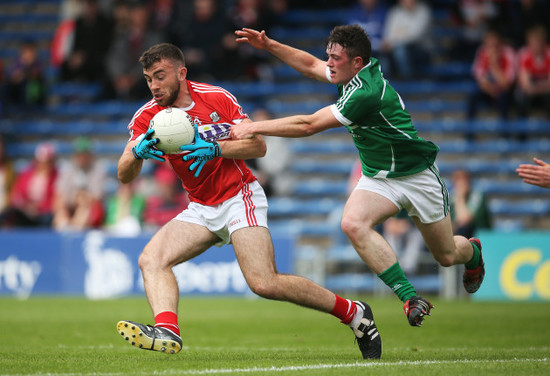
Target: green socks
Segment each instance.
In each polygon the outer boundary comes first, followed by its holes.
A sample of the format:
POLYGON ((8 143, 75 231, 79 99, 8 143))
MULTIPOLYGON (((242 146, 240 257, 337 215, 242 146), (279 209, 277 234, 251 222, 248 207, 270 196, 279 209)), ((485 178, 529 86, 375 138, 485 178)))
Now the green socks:
POLYGON ((402 302, 406 302, 408 300, 412 297, 417 295, 416 291, 406 277, 400 266, 398 262, 397 262, 378 276, 398 297, 402 302))
POLYGON ((478 267, 480 262, 480 253, 481 253, 477 245, 472 242, 469 242, 472 244, 473 250, 473 254, 472 259, 465 264, 465 268, 469 270, 470 270, 474 269, 478 267))

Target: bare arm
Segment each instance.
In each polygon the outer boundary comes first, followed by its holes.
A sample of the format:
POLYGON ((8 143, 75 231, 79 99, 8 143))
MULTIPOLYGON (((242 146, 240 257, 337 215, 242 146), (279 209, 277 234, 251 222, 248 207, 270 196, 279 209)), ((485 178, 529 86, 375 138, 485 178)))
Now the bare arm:
POLYGON ((235 33, 239 38, 235 39, 239 43, 248 43, 258 49, 266 50, 287 64, 307 77, 325 82, 329 82, 326 76, 326 63, 312 55, 306 52, 281 43, 267 37, 265 31, 260 31, 244 28, 241 30, 236 30, 235 33))
POLYGON ((231 129, 231 136, 235 139, 246 139, 258 135, 266 135, 295 138, 302 137, 306 137, 320 132, 330 128, 335 128, 343 125, 335 118, 329 107, 325 107, 311 115, 297 115, 278 119, 255 122, 239 124, 231 129))
POLYGON ((266 153, 266 144, 262 137, 258 135, 251 138, 240 140, 218 141, 221 151, 221 155, 223 158, 236 159, 250 159, 263 157, 266 153))
POLYGON ((118 167, 117 176, 119 181, 124 184, 131 182, 134 179, 140 174, 143 163, 143 159, 135 159, 131 150, 137 143, 136 139, 128 142, 120 158, 118 163, 118 167))

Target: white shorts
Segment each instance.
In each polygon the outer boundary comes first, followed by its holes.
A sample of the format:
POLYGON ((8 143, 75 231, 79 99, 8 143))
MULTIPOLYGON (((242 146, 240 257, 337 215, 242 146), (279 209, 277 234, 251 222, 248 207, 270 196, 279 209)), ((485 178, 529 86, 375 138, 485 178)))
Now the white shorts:
POLYGON ((408 176, 392 178, 377 178, 367 177, 362 175, 355 189, 367 190, 381 195, 389 200, 397 206, 399 210, 404 209, 408 212, 409 216, 414 216, 419 218, 421 222, 427 224, 437 222, 446 217, 450 210, 448 190, 435 165, 421 172, 408 176))
POLYGON ((197 224, 205 227, 210 231, 218 236, 222 240, 214 245, 219 246, 231 243, 230 235, 236 230, 246 227, 262 226, 267 228, 267 215, 268 203, 263 189, 257 181, 244 185, 241 191, 233 197, 217 205, 213 206, 204 205, 196 202, 191 202, 188 207, 174 218, 176 220, 197 224))

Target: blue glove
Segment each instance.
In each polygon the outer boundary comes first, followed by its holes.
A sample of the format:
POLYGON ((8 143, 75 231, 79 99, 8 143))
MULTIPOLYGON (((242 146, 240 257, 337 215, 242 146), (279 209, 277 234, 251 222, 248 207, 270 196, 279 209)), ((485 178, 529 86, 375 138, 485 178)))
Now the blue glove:
POLYGON ((189 171, 192 171, 196 169, 194 176, 198 177, 204 165, 215 157, 221 157, 221 152, 219 144, 215 141, 209 142, 202 139, 199 134, 197 124, 194 124, 195 132, 194 139, 194 143, 189 145, 184 145, 179 148, 183 151, 191 151, 191 153, 187 154, 182 158, 185 162, 194 159, 193 163, 189 167, 189 171))
POLYGON ((148 129, 146 133, 142 134, 136 139, 137 143, 132 149, 132 153, 135 159, 148 159, 152 158, 163 163, 165 159, 161 157, 165 155, 162 151, 152 147, 159 142, 159 138, 152 138, 152 134, 154 133, 154 129, 148 129))

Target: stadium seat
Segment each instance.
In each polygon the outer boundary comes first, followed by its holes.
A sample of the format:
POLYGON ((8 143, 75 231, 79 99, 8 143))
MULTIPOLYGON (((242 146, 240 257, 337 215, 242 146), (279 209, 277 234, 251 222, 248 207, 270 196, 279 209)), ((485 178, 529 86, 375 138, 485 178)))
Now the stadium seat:
POLYGON ((550 214, 550 203, 548 200, 536 199, 514 201, 506 199, 492 199, 489 203, 489 208, 492 215, 497 216, 542 216, 550 214))
POLYGON ((326 198, 319 200, 306 200, 284 197, 286 198, 271 198, 268 200, 269 208, 268 212, 270 216, 298 216, 327 215, 336 207, 342 204, 342 200, 326 198))
POLYGON ((356 154, 356 148, 351 140, 347 141, 313 141, 306 139, 301 139, 290 143, 290 147, 293 153, 298 154, 329 154, 333 153, 338 154, 344 154, 348 153, 352 154, 356 154))
POLYGON ((293 194, 301 196, 339 196, 347 194, 347 179, 343 179, 342 181, 327 181, 324 177, 323 179, 319 179, 303 181, 296 181, 291 191, 293 194))
POLYGON ((66 100, 92 100, 98 98, 100 93, 102 89, 100 84, 96 83, 82 84, 84 83, 72 83, 67 82, 63 83, 57 83, 50 86, 47 93, 51 96, 64 98, 66 100))
POLYGON ((327 101, 317 100, 289 101, 273 100, 269 100, 266 104, 266 109, 277 116, 291 115, 300 114, 306 114, 313 113, 328 105, 333 104, 327 101))
POLYGON ((299 174, 308 174, 343 175, 348 176, 353 168, 354 161, 348 160, 341 160, 321 161, 313 159, 299 159, 290 166, 292 172, 299 174))
POLYGON ((474 182, 474 186, 490 195, 524 196, 530 195, 537 196, 546 196, 550 195, 550 190, 533 185, 527 184, 518 178, 517 180, 511 181, 499 181, 488 179, 479 180, 474 182))
POLYGON ((292 41, 291 43, 301 40, 307 40, 309 44, 316 39, 321 41, 327 38, 332 28, 328 27, 290 27, 278 26, 272 28, 270 34, 273 38, 279 41, 283 42, 288 41, 292 41))
POLYGON ((333 26, 346 23, 349 13, 349 9, 312 10, 314 9, 297 9, 286 12, 280 20, 281 24, 300 26, 312 24, 323 24, 327 26, 333 26))

